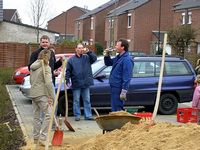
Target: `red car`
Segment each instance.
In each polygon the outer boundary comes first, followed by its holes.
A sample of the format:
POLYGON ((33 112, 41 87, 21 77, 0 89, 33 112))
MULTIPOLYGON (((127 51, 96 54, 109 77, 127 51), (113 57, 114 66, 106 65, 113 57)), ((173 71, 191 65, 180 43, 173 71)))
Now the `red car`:
MULTIPOLYGON (((22 84, 24 77, 30 74, 30 73, 27 66, 23 67, 21 67, 16 69, 13 75, 13 79, 16 84, 22 84)), ((65 56, 65 58, 69 58, 75 54, 73 53, 68 53, 66 54, 56 54, 55 56, 57 60, 60 56, 65 56)))

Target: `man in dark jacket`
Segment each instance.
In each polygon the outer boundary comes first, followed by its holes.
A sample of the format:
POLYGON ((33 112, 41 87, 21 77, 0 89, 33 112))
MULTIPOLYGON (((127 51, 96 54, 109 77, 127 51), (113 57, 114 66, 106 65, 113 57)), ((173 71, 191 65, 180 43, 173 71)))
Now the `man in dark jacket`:
POLYGON ((104 56, 105 54, 104 61, 106 66, 112 66, 112 69, 110 74, 109 81, 111 89, 111 103, 112 111, 119 111, 124 109, 124 101, 126 100, 126 96, 129 86, 130 81, 132 76, 133 64, 133 62, 127 51, 129 46, 128 41, 124 39, 120 39, 116 44, 115 48, 118 54, 115 58, 111 59, 111 58, 108 51, 106 49, 104 53, 104 56))
POLYGON ((85 120, 93 120, 91 109, 90 96, 90 91, 89 86, 93 85, 93 78, 91 66, 97 59, 96 55, 91 51, 87 49, 85 51, 83 46, 80 42, 76 47, 76 54, 72 57, 69 60, 67 64, 66 73, 66 81, 67 85, 72 84, 73 98, 73 110, 76 122, 77 121, 79 121, 81 116, 80 105, 80 96, 82 96, 84 107, 84 112, 85 120), (71 83, 70 81, 71 78, 71 83))
MULTIPOLYGON (((30 68, 31 64, 35 62, 38 58, 39 53, 44 49, 48 49, 50 46, 50 39, 47 35, 43 35, 40 39, 40 48, 38 49, 33 52, 32 52, 29 62, 28 68, 30 71, 30 68)), ((59 68, 62 64, 62 59, 61 59, 56 62, 55 54, 52 50, 51 53, 51 57, 50 55, 49 65, 51 69, 52 75, 52 79, 55 86, 55 77, 53 72, 54 70, 59 68)))

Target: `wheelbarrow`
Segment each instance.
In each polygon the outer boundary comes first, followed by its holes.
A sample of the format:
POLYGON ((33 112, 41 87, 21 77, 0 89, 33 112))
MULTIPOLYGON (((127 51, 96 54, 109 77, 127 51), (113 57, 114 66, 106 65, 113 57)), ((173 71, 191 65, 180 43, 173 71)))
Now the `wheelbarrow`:
POLYGON ((95 119, 99 127, 103 130, 103 135, 106 132, 111 131, 117 129, 119 129, 127 123, 130 122, 133 124, 138 124, 141 118, 137 116, 125 115, 116 116, 112 115, 104 115, 96 117, 96 119, 95 119))

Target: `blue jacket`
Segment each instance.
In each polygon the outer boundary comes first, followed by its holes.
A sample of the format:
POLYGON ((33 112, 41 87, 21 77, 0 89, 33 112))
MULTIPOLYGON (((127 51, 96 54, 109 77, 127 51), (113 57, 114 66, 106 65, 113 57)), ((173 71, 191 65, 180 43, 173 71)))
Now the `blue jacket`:
POLYGON ((134 64, 133 61, 129 55, 128 51, 127 53, 126 51, 125 53, 120 56, 121 55, 117 55, 115 58, 111 59, 110 56, 106 56, 104 57, 104 61, 106 66, 112 66, 112 69, 110 75, 109 82, 111 87, 114 87, 123 89, 128 90, 130 81, 132 76, 132 72, 134 64))
POLYGON ((81 88, 85 88, 89 87, 89 86, 94 84, 93 80, 93 76, 91 66, 97 59, 96 55, 90 51, 86 54, 84 54, 79 57, 76 55, 70 58, 67 64, 66 73, 66 83, 70 83, 70 78, 71 80, 73 90, 74 89, 81 88))

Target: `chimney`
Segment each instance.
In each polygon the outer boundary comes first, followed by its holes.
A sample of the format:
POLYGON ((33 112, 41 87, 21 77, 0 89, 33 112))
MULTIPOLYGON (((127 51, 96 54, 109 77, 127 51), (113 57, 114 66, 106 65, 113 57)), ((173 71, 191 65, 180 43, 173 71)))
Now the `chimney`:
POLYGON ((0 22, 3 21, 3 0, 0 0, 0 22))

